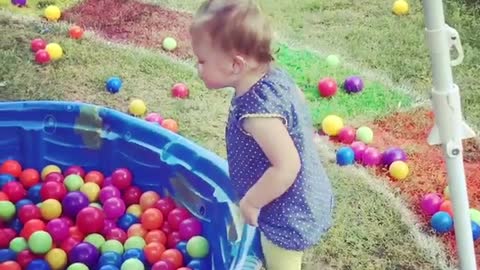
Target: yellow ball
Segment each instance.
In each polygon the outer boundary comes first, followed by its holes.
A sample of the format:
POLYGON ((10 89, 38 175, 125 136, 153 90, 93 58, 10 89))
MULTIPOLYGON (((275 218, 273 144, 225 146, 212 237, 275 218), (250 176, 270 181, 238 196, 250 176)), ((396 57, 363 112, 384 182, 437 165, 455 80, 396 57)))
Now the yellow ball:
POLYGON ((61 14, 61 10, 56 6, 54 5, 50 5, 44 9, 44 15, 48 20, 52 21, 56 21, 60 18, 61 14))
POLYGON ((329 115, 323 119, 322 124, 322 129, 324 133, 330 136, 335 136, 339 134, 340 130, 344 127, 343 120, 339 116, 333 115, 329 115))
POLYGON ((137 116, 141 116, 145 114, 147 109, 145 104, 142 100, 138 99, 133 99, 135 100, 132 100, 129 106, 129 111, 132 115, 137 116))
POLYGON ((54 61, 60 59, 63 55, 63 50, 59 44, 55 43, 49 43, 46 47, 45 49, 49 55, 51 59, 52 60, 54 61))
POLYGON ((449 200, 450 198, 450 193, 448 185, 447 185, 444 190, 443 192, 445 199, 445 200, 449 200))
POLYGON ((65 251, 59 248, 55 248, 51 250, 45 255, 45 259, 51 268, 53 270, 60 270, 65 269, 67 262, 67 255, 65 251))
POLYGON ((44 180, 48 174, 53 173, 51 172, 56 172, 61 173, 61 169, 58 166, 54 165, 49 165, 45 167, 42 170, 41 174, 41 178, 44 180))
POLYGON ((142 210, 140 205, 138 204, 134 204, 130 205, 127 209, 126 212, 132 214, 137 217, 140 217, 142 213, 142 210))
POLYGON ((398 0, 394 2, 392 9, 393 13, 397 15, 404 15, 408 14, 409 8, 409 4, 404 0, 398 0))
POLYGON ((88 182, 86 183, 80 187, 80 191, 85 194, 88 198, 90 202, 94 202, 98 200, 100 189, 100 188, 96 183, 90 182, 88 182))
POLYGON ((389 170, 390 176, 396 180, 403 180, 407 177, 409 173, 409 169, 408 165, 404 162, 399 160, 394 162, 389 166, 389 170))
POLYGON ((62 212, 62 207, 60 202, 54 199, 48 199, 44 201, 43 201, 40 206, 40 210, 42 217, 46 220, 51 220, 60 217, 62 212))

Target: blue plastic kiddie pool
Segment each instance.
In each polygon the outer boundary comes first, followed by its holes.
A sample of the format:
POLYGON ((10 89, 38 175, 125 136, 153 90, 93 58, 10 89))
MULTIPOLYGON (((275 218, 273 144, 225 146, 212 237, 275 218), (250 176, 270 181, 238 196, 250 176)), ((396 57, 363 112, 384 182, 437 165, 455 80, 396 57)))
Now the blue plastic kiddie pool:
POLYGON ((134 176, 134 184, 145 190, 153 190, 163 195, 170 195, 203 222, 204 235, 209 241, 211 251, 208 260, 208 269, 217 270, 234 269, 249 270, 260 269, 262 265, 262 257, 258 233, 253 227, 245 226, 238 217, 238 212, 228 174, 226 161, 218 156, 183 137, 151 123, 112 109, 89 104, 74 102, 30 101, 26 102, 0 102, 0 163, 8 159, 15 159, 24 166, 39 170, 52 163, 64 169, 72 165, 79 165, 88 170, 98 170, 110 175, 115 168, 128 167, 134 176))

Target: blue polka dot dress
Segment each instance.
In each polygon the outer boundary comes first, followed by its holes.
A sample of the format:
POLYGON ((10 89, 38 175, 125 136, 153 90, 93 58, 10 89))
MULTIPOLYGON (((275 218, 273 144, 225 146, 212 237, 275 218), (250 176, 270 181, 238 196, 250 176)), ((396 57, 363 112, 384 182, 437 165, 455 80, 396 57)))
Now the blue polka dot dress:
POLYGON ((247 117, 278 117, 282 119, 300 155, 301 163, 301 169, 294 183, 287 192, 261 209, 259 220, 259 227, 267 239, 278 246, 291 250, 304 250, 315 245, 330 227, 332 222, 332 212, 334 205, 334 200, 330 182, 321 163, 313 138, 314 133, 313 126, 307 106, 302 99, 294 81, 286 72, 277 67, 272 67, 247 93, 232 99, 226 130, 227 157, 229 165, 230 176, 239 198, 243 197, 247 191, 251 188, 271 165, 268 159, 254 139, 242 128, 241 122, 247 117))

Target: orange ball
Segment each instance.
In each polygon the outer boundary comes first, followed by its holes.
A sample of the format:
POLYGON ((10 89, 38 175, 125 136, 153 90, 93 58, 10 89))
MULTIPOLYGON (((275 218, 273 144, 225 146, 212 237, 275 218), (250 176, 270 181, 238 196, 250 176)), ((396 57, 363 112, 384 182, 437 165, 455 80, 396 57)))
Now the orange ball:
POLYGON ((174 265, 175 269, 182 267, 183 263, 183 256, 181 252, 179 250, 175 249, 169 249, 165 251, 164 251, 162 255, 161 256, 161 260, 168 261, 172 263, 174 265))
POLYGON ((164 245, 166 245, 167 241, 167 237, 165 233, 161 230, 152 230, 148 232, 145 237, 146 244, 154 242, 160 243, 164 245))
POLYGON ((45 231, 46 227, 45 223, 42 220, 38 219, 31 219, 25 223, 23 228, 20 233, 20 236, 26 239, 28 239, 34 232, 39 231, 45 231))
POLYGON ((8 194, 3 193, 5 192, 0 191, 0 201, 8 201, 9 199, 7 195, 8 194))
POLYGON ((7 160, 1 165, 0 169, 0 173, 7 174, 9 174, 15 177, 19 177, 22 171, 22 168, 19 162, 15 160, 7 160))
POLYGON ((128 237, 137 236, 139 236, 143 238, 147 234, 147 230, 140 224, 135 224, 131 225, 127 232, 128 237))
POLYGON ((160 199, 160 196, 154 191, 147 191, 143 193, 140 198, 139 203, 143 211, 144 210, 145 210, 153 207, 156 202, 160 199))
POLYGON ((164 119, 161 125, 165 128, 175 133, 177 133, 179 129, 178 125, 176 121, 172 119, 164 119))
POLYGON ((84 180, 85 183, 90 182, 96 183, 99 187, 101 187, 103 186, 104 176, 101 172, 93 170, 89 172, 85 175, 84 180))
POLYGON ((439 211, 443 211, 448 213, 452 218, 453 216, 453 206, 450 200, 444 200, 440 206, 439 211))
POLYGON ((0 263, 0 270, 22 270, 21 266, 16 262, 14 261, 5 261, 7 262, 0 263))
POLYGON ((83 28, 82 28, 78 26, 72 26, 69 30, 69 36, 73 39, 79 39, 83 37, 84 32, 83 28))
POLYGON ((153 242, 146 245, 144 249, 145 256, 147 260, 150 264, 153 264, 161 260, 162 256, 166 249, 164 245, 160 243, 153 242))
POLYGON ((164 219, 161 211, 155 208, 150 208, 145 211, 141 216, 141 223, 146 230, 152 230, 159 229, 162 227, 164 219))
POLYGON ((20 175, 19 179, 23 186, 27 189, 37 184, 40 180, 40 175, 38 171, 34 169, 30 168, 23 170, 20 175))

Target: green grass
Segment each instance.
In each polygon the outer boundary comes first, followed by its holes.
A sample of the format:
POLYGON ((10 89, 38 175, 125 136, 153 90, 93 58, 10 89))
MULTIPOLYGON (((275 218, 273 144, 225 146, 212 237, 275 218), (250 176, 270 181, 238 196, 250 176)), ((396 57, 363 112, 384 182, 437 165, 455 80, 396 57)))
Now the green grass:
MULTIPOLYGON (((0 12, 0 100, 35 100, 42 99, 65 100, 79 100, 115 108, 124 111, 132 98, 140 98, 146 101, 150 111, 156 111, 178 120, 183 135, 225 157, 223 134, 228 105, 229 92, 223 91, 206 91, 190 66, 178 63, 157 53, 132 47, 113 46, 90 37, 80 41, 68 39, 65 34, 66 28, 59 26, 49 26, 50 31, 42 36, 50 42, 59 42, 65 50, 65 57, 59 61, 46 66, 40 66, 32 62, 33 56, 29 48, 30 40, 38 36, 43 26, 33 19, 27 22, 0 12), (191 98, 186 100, 171 99, 169 90, 172 84, 180 81, 186 82, 191 88, 191 98), (124 81, 124 86, 120 93, 112 95, 104 90, 104 81, 112 75, 121 76, 124 81)), ((319 247, 309 252, 305 269, 318 269, 318 264, 324 264, 332 268, 385 269, 439 269, 443 258, 430 258, 429 250, 418 245, 412 236, 415 226, 408 224, 386 197, 372 190, 369 177, 348 173, 329 162, 327 168, 337 194, 337 205, 335 213, 335 226, 319 247)), ((425 238, 434 245, 431 238, 425 238)))

